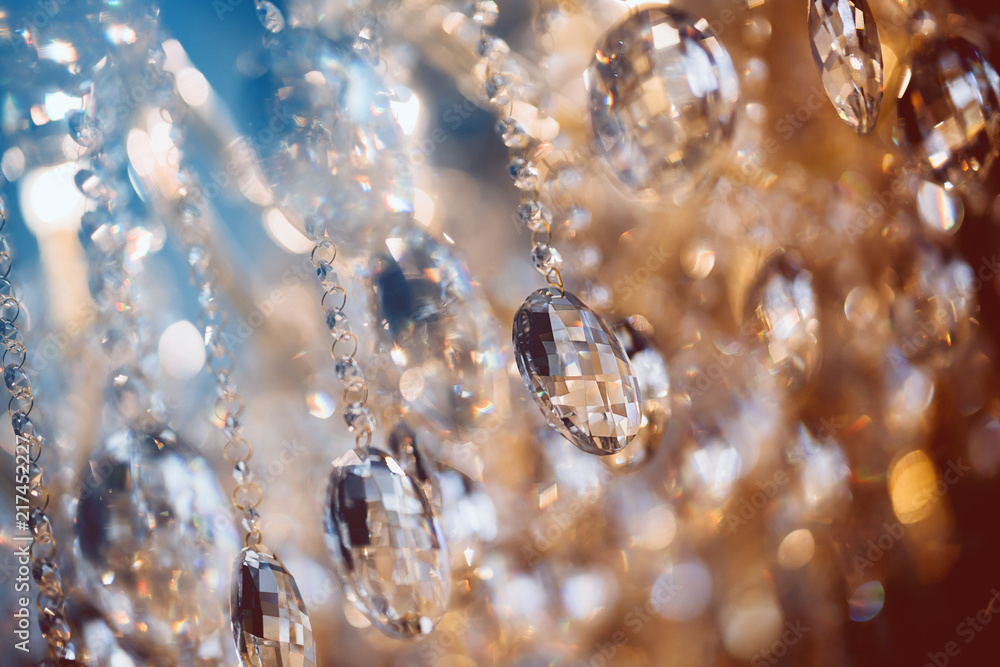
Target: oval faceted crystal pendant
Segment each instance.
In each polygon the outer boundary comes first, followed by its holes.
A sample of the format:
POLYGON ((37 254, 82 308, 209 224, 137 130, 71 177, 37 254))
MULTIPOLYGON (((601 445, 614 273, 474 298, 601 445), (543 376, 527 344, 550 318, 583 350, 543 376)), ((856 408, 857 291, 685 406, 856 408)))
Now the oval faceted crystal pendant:
POLYGON ((861 136, 869 135, 874 129, 880 108, 883 91, 883 74, 882 59, 877 27, 866 0, 809 0, 808 24, 811 50, 826 92, 840 117, 861 136))
POLYGON ((226 512, 226 502, 209 464, 164 427, 147 432, 119 431, 99 442, 84 470, 76 514, 74 547, 80 584, 91 604, 101 611, 109 626, 131 652, 177 664, 192 662, 200 651, 230 645, 225 630, 226 574, 239 545, 226 512))
POLYGON ((305 605, 295 581, 279 559, 265 546, 259 544, 244 548, 236 560, 233 571, 231 594, 231 615, 234 638, 242 665, 258 667, 311 667, 316 664, 316 645, 305 605))
POLYGON ((589 110, 595 150, 622 184, 633 192, 666 194, 681 189, 697 187, 711 178, 723 160, 732 132, 739 91, 738 78, 730 56, 706 22, 679 9, 663 6, 652 6, 630 13, 616 24, 600 39, 585 80, 590 96, 589 110))
POLYGON ((617 453, 639 432, 642 420, 640 392, 634 370, 620 343, 603 319, 572 294, 544 287, 528 296, 514 317, 513 340, 517 364, 523 380, 549 423, 584 452, 606 455, 617 453))
POLYGON ((1000 150, 1000 78, 992 66, 969 41, 959 38, 928 44, 914 58, 908 83, 899 100, 896 140, 910 145, 916 157, 938 182, 960 187, 973 181, 985 179, 1000 150))
POLYGON ((363 460, 354 450, 335 461, 330 479, 325 515, 326 542, 346 596, 380 630, 396 637, 407 638, 429 633, 447 610, 451 589, 449 556, 441 526, 420 486, 403 469, 398 461, 385 452, 371 448, 363 460))

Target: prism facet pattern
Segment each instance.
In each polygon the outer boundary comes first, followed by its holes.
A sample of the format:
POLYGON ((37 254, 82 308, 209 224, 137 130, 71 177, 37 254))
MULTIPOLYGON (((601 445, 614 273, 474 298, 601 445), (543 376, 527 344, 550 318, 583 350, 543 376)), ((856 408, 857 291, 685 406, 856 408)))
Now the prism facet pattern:
POLYGON ((877 120, 883 93, 883 70, 880 43, 876 25, 866 0, 810 0, 808 24, 812 54, 827 94, 841 118, 860 135, 865 136, 873 131, 877 120))
POLYGON ((316 664, 316 646, 309 618, 302 598, 295 581, 278 558, 265 546, 259 544, 244 548, 239 555, 233 573, 232 595, 231 599, 233 630, 242 665, 259 665, 263 667, 311 667, 316 664))
POLYGON ((621 450, 639 431, 642 419, 640 394, 636 375, 618 340, 603 319, 573 295, 549 288, 543 288, 531 294, 518 311, 514 319, 513 341, 518 368, 524 381, 549 423, 582 450, 592 454, 609 455, 621 450))

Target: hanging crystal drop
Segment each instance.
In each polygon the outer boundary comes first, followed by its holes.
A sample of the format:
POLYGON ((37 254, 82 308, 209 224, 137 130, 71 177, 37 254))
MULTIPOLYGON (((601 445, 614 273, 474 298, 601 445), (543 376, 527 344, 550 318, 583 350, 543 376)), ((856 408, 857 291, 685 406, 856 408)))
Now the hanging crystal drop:
POLYGON ((451 577, 448 551, 440 524, 420 485, 388 453, 370 447, 363 459, 353 450, 333 463, 325 511, 325 529, 327 546, 346 596, 377 628, 390 635, 407 638, 430 633, 447 610, 451 586, 451 577))
POLYGON ((860 136, 871 135, 877 120, 883 92, 883 72, 881 51, 877 27, 866 0, 809 0, 808 25, 812 55, 827 94, 838 114, 860 136))
MULTIPOLYGON (((85 469, 77 505, 74 548, 81 587, 124 643, 138 653, 178 661, 200 644, 218 646, 224 629, 225 573, 238 549, 236 535, 226 511, 226 502, 209 465, 166 428, 151 433, 119 431, 99 443, 85 469)), ((227 638, 221 646, 232 646, 227 638)))
POLYGON ((518 368, 525 384, 549 423, 582 450, 592 454, 609 455, 619 451, 638 434, 642 418, 639 386, 633 367, 618 340, 603 319, 573 295, 550 288, 543 288, 529 295, 514 317, 513 342, 518 368))
POLYGON ((662 194, 697 186, 713 177, 724 159, 732 134, 739 91, 738 77, 729 54, 706 21, 673 7, 649 6, 630 13, 607 31, 600 39, 585 80, 590 96, 589 112, 595 150, 622 185, 635 192, 658 192, 662 194))
POLYGON ((895 139, 897 143, 908 145, 919 162, 938 182, 959 187, 985 179, 1000 150, 1000 78, 994 68, 971 43, 961 38, 928 43, 913 59, 910 78, 899 99, 895 139))
POLYGON ((742 332, 748 338, 752 351, 758 354, 767 371, 778 379, 779 384, 794 392, 802 390, 816 373, 821 361, 818 312, 811 274, 795 265, 783 254, 778 254, 763 266, 746 294, 742 332))
POLYGON ((258 153, 260 168, 282 211, 291 219, 303 222, 315 238, 327 233, 337 239, 340 249, 354 252, 384 238, 391 229, 408 218, 413 209, 412 169, 405 151, 405 137, 391 106, 392 98, 381 75, 346 42, 336 42, 314 31, 287 27, 268 36, 271 66, 266 79, 265 110, 259 117, 267 122, 251 130, 249 140, 258 153))
POLYGON ((371 270, 371 301, 381 348, 400 370, 399 388, 407 409, 431 421, 439 429, 464 431, 482 426, 507 408, 509 388, 494 316, 489 305, 451 245, 416 229, 395 231, 387 240, 381 251, 373 256, 371 270))
POLYGON ((601 459, 614 470, 628 472, 639 469, 651 460, 660 447, 671 411, 669 375, 664 357, 654 346, 647 333, 651 332, 651 327, 644 317, 634 316, 620 322, 613 327, 615 335, 631 362, 637 378, 642 401, 642 418, 639 433, 625 448, 615 454, 601 459))
POLYGON ((233 569, 231 593, 231 622, 236 646, 243 665, 259 667, 311 667, 316 664, 316 645, 307 610, 296 582, 277 556, 265 546, 259 544, 244 548, 237 558, 233 569))

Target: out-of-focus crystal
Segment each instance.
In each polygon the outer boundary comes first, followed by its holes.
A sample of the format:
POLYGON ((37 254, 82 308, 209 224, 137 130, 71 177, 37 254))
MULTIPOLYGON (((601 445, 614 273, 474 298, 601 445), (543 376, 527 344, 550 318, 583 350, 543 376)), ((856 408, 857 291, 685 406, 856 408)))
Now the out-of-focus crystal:
POLYGON ((964 216, 964 208, 961 198, 941 185, 930 181, 924 181, 918 186, 917 197, 917 211, 921 220, 929 230, 953 234, 958 231, 964 216))
POLYGON ((873 131, 878 117, 883 91, 883 72, 881 51, 877 27, 866 0, 809 0, 809 29, 812 54, 827 94, 842 119, 860 135, 865 136, 873 131))
POLYGON ((961 186, 973 181, 985 179, 1000 150, 1000 78, 993 67, 972 44, 960 37, 947 40, 927 43, 916 55, 912 63, 910 77, 898 103, 897 140, 909 145, 922 165, 938 182, 961 186))
POLYGON ((955 252, 925 247, 918 252, 912 267, 892 305, 891 318, 899 349, 907 359, 916 362, 937 358, 967 340, 970 324, 969 319, 978 313, 978 302, 974 288, 977 279, 971 267, 955 252))
POLYGON ((325 509, 326 542, 345 595, 379 629, 394 636, 411 637, 430 633, 447 609, 451 586, 449 555, 444 535, 433 510, 420 487, 391 455, 371 447, 363 460, 354 450, 334 462, 325 509))
POLYGON ((766 263, 748 290, 745 302, 743 332, 761 357, 766 369, 784 386, 793 391, 800 391, 816 373, 821 359, 818 312, 811 274, 799 268, 783 254, 773 258, 766 263))
POLYGON ((660 446, 670 414, 670 382, 665 360, 646 334, 651 328, 643 317, 631 317, 615 325, 614 332, 631 362, 637 378, 642 401, 642 421, 639 433, 624 449, 613 455, 602 459, 614 469, 625 471, 637 469, 649 461, 660 446))
POLYGON ((202 641, 217 641, 220 632, 224 632, 225 574, 238 549, 235 532, 226 511, 226 501, 207 462, 195 454, 166 428, 152 433, 118 432, 99 443, 85 470, 77 506, 75 552, 80 583, 88 597, 127 646, 140 653, 179 660, 202 641))
POLYGON ((265 546, 259 544, 243 548, 236 560, 232 575, 231 598, 232 629, 242 665, 258 665, 262 667, 311 667, 316 664, 316 645, 309 617, 299 589, 294 579, 274 553, 265 546))
POLYGON ((517 364, 523 380, 548 422, 578 447, 588 453, 606 455, 618 452, 638 434, 642 418, 640 390, 635 372, 619 341, 603 319, 573 295, 549 288, 543 288, 529 295, 514 317, 513 338, 517 364))
POLYGON ((315 32, 301 29, 285 29, 269 38, 271 65, 263 124, 251 130, 248 140, 260 158, 260 167, 283 212, 291 218, 306 222, 313 236, 331 235, 341 248, 356 249, 381 238, 412 213, 411 169, 404 151, 404 135, 391 107, 392 99, 377 71, 345 43, 334 42, 315 32))
POLYGON ((507 408, 509 388, 493 314, 480 289, 456 254, 451 244, 438 240, 417 229, 395 232, 372 260, 371 279, 371 299, 382 350, 402 372, 399 386, 407 408, 432 421, 438 428, 463 430, 480 426, 507 408))
POLYGON ((589 110, 595 149, 619 181, 631 191, 653 190, 665 193, 682 186, 696 186, 713 175, 724 157, 732 133, 739 88, 738 76, 728 53, 706 22, 682 10, 664 6, 650 6, 629 13, 600 39, 585 80, 591 97, 589 110))

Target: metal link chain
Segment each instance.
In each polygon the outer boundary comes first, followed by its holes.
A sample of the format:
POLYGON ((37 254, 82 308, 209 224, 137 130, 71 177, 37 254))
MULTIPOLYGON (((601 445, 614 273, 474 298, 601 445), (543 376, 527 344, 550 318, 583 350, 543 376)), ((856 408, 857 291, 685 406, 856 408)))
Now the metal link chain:
POLYGON ((351 330, 349 321, 344 309, 347 302, 347 294, 332 266, 337 256, 337 247, 329 237, 314 238, 314 247, 310 255, 310 259, 324 292, 319 302, 325 314, 325 321, 333 339, 331 355, 334 360, 336 374, 343 388, 342 402, 345 422, 356 438, 355 447, 359 455, 366 454, 371 442, 375 424, 374 414, 367 405, 369 391, 364 374, 355 357, 358 350, 358 339, 351 330))
POLYGON ((209 231, 204 221, 204 195, 197 176, 192 170, 184 169, 178 174, 182 185, 178 193, 181 203, 181 224, 180 235, 188 257, 190 282, 198 291, 201 307, 196 320, 206 345, 205 369, 215 380, 218 397, 213 405, 213 413, 227 439, 222 454, 233 467, 237 483, 231 495, 233 504, 243 515, 243 526, 247 532, 244 540, 245 546, 260 544, 263 539, 257 507, 261 504, 263 493, 249 464, 254 452, 252 444, 244 438, 241 419, 245 406, 232 375, 235 364, 235 355, 227 340, 225 331, 229 316, 217 298, 218 278, 209 244, 209 231))
MULTIPOLYGON (((11 394, 8 410, 16 440, 16 481, 18 487, 26 486, 29 512, 27 526, 33 539, 30 549, 33 577, 38 587, 36 602, 41 632, 47 642, 51 661, 59 665, 83 665, 75 660, 75 651, 71 643, 71 630, 65 611, 65 589, 59 567, 56 561, 57 544, 47 512, 50 496, 43 480, 43 468, 38 464, 45 440, 36 432, 30 417, 34 402, 30 380, 23 367, 26 360, 26 349, 16 322, 21 309, 8 277, 12 266, 12 262, 5 231, 6 215, 4 203, 0 199, 0 316, 0 335, 4 349, 3 358, 5 384, 11 394)), ((18 522, 19 529, 25 524, 18 522)))

